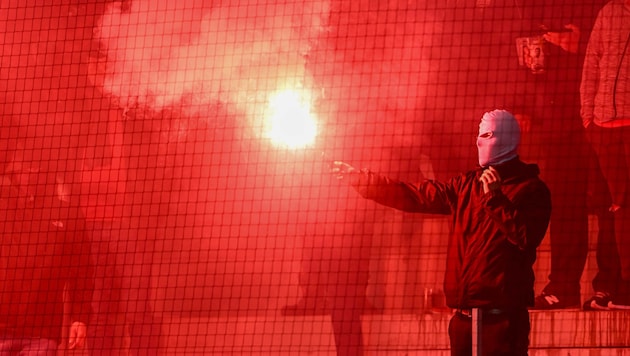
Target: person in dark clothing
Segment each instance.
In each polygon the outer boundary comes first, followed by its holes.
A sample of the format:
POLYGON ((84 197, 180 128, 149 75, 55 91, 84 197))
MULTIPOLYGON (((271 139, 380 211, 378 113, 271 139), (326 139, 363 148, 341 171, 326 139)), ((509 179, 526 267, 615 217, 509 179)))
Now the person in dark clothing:
POLYGON ((71 198, 68 187, 59 174, 32 167, 23 167, 11 162, 13 155, 9 150, 3 150, 0 165, 2 183, 0 194, 0 354, 39 355, 56 355, 62 338, 64 322, 64 303, 68 304, 70 328, 66 347, 70 349, 83 347, 85 343, 86 326, 90 313, 90 304, 93 287, 89 240, 85 238, 85 225, 78 206, 71 198))
POLYGON ((494 110, 483 115, 477 140, 480 167, 442 182, 429 180, 417 183, 405 183, 365 170, 359 170, 343 162, 333 162, 332 173, 355 188, 363 197, 393 208, 409 212, 441 214, 450 214, 452 218, 444 284, 447 305, 456 310, 449 327, 452 355, 469 355, 472 350, 472 331, 471 308, 478 308, 482 315, 482 342, 485 354, 500 355, 527 355, 530 326, 527 307, 534 304, 534 273, 532 267, 536 258, 536 251, 547 230, 551 212, 550 190, 539 177, 539 168, 534 164, 526 164, 519 159, 517 152, 520 140, 520 127, 512 114, 503 110, 494 110))
POLYGON ((615 286, 615 291, 610 295, 595 300, 598 305, 611 309, 630 310, 630 241, 627 236, 630 231, 630 209, 628 209, 630 176, 630 79, 630 27, 630 0, 611 0, 599 11, 587 45, 580 87, 581 119, 584 127, 595 151, 612 199, 609 210, 613 215, 616 247, 619 255, 620 277, 615 286))
MULTIPOLYGON (((535 309, 579 308, 581 300, 580 282, 587 258, 589 237, 587 192, 590 185, 599 185, 592 188, 605 194, 604 180, 580 119, 579 90, 582 67, 587 43, 597 12, 605 4, 602 0, 585 3, 562 0, 534 0, 531 6, 521 9, 523 14, 521 36, 533 36, 541 39, 544 50, 544 71, 534 72, 528 68, 512 69, 515 75, 523 79, 521 85, 529 87, 530 96, 519 96, 520 100, 514 103, 517 113, 531 117, 531 131, 532 143, 540 148, 540 162, 544 168, 542 177, 549 186, 554 204, 549 231, 551 258, 549 281, 535 300, 535 309)), ((598 242, 598 272, 592 283, 595 295, 584 303, 584 309, 593 309, 592 305, 607 304, 602 300, 614 293, 620 270, 616 246, 611 230, 606 228, 600 231, 598 242)), ((599 214, 601 225, 606 225, 609 214, 599 214)), ((518 63, 514 59, 513 68, 518 63)), ((606 199, 605 195, 597 198, 606 199)))

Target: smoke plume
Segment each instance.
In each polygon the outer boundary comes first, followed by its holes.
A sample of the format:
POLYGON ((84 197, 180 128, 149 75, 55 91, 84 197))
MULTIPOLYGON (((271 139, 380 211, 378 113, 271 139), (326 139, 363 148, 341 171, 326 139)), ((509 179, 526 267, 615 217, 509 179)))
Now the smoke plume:
POLYGON ((100 67, 97 83, 123 107, 143 107, 158 111, 176 108, 186 115, 194 115, 219 102, 252 118, 259 114, 271 94, 277 90, 308 87, 312 79, 305 67, 306 56, 319 35, 326 29, 330 5, 327 0, 281 1, 264 0, 231 2, 187 0, 173 2, 144 0, 136 0, 131 2, 117 2, 110 4, 94 32, 101 45, 100 67))

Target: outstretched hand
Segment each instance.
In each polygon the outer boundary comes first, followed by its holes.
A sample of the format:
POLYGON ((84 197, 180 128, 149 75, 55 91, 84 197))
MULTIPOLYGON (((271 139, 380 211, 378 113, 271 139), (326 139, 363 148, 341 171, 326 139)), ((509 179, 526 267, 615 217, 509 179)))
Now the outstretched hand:
POLYGON ((494 191, 500 189, 501 185, 501 177, 494 167, 490 167, 485 169, 481 175, 479 179, 483 186, 484 193, 489 193, 490 191, 494 191))
POLYGON ((339 180, 343 180, 345 176, 352 173, 359 172, 355 167, 351 166, 351 165, 341 161, 333 161, 330 165, 330 172, 339 180))

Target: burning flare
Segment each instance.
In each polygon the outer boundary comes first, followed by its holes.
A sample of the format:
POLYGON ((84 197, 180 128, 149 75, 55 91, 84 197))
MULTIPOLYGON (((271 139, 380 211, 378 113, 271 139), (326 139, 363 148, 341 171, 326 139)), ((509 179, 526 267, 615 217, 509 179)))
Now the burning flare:
POLYGON ((313 144, 317 135, 317 125, 316 120, 311 112, 310 101, 297 91, 293 90, 286 90, 276 93, 270 97, 269 104, 264 123, 265 136, 270 139, 277 145, 293 149, 305 147, 313 144))

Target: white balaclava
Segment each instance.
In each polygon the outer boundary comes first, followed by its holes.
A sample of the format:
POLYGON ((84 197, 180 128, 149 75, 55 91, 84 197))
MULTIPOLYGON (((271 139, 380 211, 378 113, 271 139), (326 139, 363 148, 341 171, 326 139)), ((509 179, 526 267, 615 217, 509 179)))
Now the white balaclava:
POLYGON ((479 133, 477 141, 479 164, 482 167, 497 165, 517 157, 517 152, 520 140, 520 130, 518 122, 510 112, 503 110, 494 110, 483 115, 479 128, 479 133))

